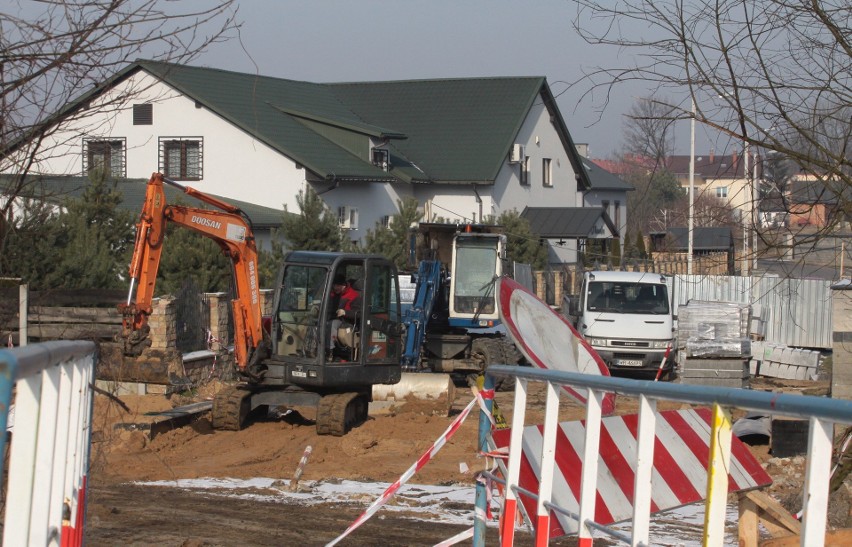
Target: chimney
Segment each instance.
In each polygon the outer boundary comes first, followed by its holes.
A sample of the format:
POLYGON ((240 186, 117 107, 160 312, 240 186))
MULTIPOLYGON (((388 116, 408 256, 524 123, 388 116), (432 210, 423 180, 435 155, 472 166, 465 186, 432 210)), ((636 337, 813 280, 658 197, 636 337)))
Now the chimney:
POLYGON ((713 164, 715 160, 715 149, 713 148, 710 149, 709 160, 710 164, 713 164))
POLYGON ((735 173, 738 165, 738 155, 736 151, 735 151, 733 152, 732 153, 732 168, 733 166, 735 173))

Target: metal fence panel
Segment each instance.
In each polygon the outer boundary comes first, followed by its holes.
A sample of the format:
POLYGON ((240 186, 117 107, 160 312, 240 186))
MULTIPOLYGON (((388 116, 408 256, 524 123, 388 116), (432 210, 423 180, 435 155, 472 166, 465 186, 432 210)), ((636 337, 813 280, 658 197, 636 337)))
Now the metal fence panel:
POLYGON ((754 305, 759 304, 763 307, 766 324, 765 341, 796 347, 827 349, 832 348, 831 281, 815 279, 801 279, 766 276, 745 277, 739 276, 677 275, 675 279, 675 309, 691 300, 723 301, 754 305))

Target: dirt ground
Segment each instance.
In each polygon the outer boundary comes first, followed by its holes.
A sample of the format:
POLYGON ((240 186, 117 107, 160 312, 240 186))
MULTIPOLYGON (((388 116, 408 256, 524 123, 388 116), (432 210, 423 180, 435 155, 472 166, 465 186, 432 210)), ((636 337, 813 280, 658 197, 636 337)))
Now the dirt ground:
MULTIPOLYGON (((104 395, 96 395, 93 427, 88 520, 85 539, 88 545, 321 545, 335 538, 373 501, 368 499, 361 505, 304 505, 221 497, 174 488, 135 485, 133 481, 162 481, 199 478, 264 478, 291 480, 307 445, 314 449, 302 476, 303 481, 353 480, 367 482, 393 482, 422 455, 472 398, 466 387, 458 389, 449 414, 447 401, 410 400, 382 413, 372 413, 369 420, 343 437, 317 436, 311 408, 283 414, 277 412, 258 418, 242 431, 213 431, 208 414, 202 414, 190 425, 158 434, 152 439, 144 432, 116 428, 116 424, 150 422, 147 413, 208 399, 219 386, 209 384, 190 397, 154 395, 127 395, 120 398, 125 407, 104 395)), ((484 468, 484 461, 477 457, 478 411, 475 407, 458 432, 409 483, 474 486, 474 473, 484 468)), ((468 528, 464 525, 436 524, 380 512, 340 544, 347 545, 433 545, 468 528)), ((543 422, 544 390, 531 384, 527 424, 543 422)), ((562 399, 561 420, 582 419, 584 410, 562 399)), ((617 401, 617 414, 637 411, 636 400, 621 397, 617 401)), ((513 393, 497 393, 497 405, 510 417, 513 393)), ((768 447, 754 447, 760 462, 769 460, 768 447)), ((659 402, 659 410, 682 408, 681 404, 659 402)), ((496 530, 490 528, 487 544, 497 544, 496 530)), ((575 540, 566 538, 553 545, 573 545, 575 540)), ((523 545, 529 538, 519 537, 523 545)))

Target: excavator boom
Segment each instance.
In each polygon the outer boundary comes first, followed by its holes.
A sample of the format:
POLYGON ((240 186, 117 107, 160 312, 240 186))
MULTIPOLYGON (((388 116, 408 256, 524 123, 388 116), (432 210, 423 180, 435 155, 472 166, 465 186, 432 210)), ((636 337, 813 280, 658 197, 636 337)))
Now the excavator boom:
MULTIPOLYGON (((132 363, 127 362, 129 357, 139 357, 150 345, 148 322, 151 313, 157 275, 163 250, 164 238, 167 224, 177 225, 191 230, 215 241, 231 262, 235 281, 236 297, 232 302, 235 332, 234 349, 235 360, 240 370, 246 370, 254 352, 263 344, 262 314, 258 278, 258 255, 250 221, 239 208, 194 189, 179 184, 166 178, 161 173, 154 173, 147 184, 145 201, 139 218, 133 255, 129 268, 131 284, 126 303, 118 305, 123 317, 122 341, 125 359, 121 371, 133 370, 132 363), (167 204, 164 183, 172 186, 220 210, 214 210, 167 204)), ((134 374, 125 375, 150 378, 150 371, 138 371, 134 374)), ((169 383, 169 378, 163 378, 162 383, 169 383)), ((141 364, 151 360, 140 359, 141 364)))

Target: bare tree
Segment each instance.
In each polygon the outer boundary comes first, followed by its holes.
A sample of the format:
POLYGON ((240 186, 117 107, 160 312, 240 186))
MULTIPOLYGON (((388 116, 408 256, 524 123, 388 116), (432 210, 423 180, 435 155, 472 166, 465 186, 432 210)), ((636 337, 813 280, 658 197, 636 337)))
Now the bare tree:
MULTIPOLYGON (((3 191, 7 198, 20 195, 35 157, 51 153, 43 149, 45 137, 68 123, 92 114, 86 106, 74 111, 63 111, 75 99, 99 88, 104 82, 137 57, 180 63, 191 61, 209 46, 235 36, 239 28, 233 0, 220 0, 204 2, 141 0, 23 0, 5 4, 0 13, 0 155, 0 172, 12 175, 4 181, 3 191), (65 119, 58 127, 56 121, 65 119)), ((96 108, 117 108, 128 103, 132 96, 118 96, 96 108)), ((5 217, 12 201, 0 202, 0 214, 5 217)))
POLYGON ((650 160, 657 166, 663 166, 665 159, 671 156, 674 152, 674 134, 673 125, 677 112, 666 103, 671 102, 665 99, 642 98, 635 102, 626 116, 624 127, 624 153, 633 155, 650 160))
POLYGON ((623 150, 620 160, 623 171, 620 175, 636 189, 628 195, 629 221, 628 232, 639 232, 647 234, 653 223, 649 224, 651 219, 659 216, 663 221, 655 223, 655 229, 665 230, 671 223, 667 221, 667 216, 660 212, 669 209, 682 194, 676 179, 667 168, 667 162, 674 151, 673 124, 676 117, 672 107, 652 98, 640 98, 631 108, 625 118, 623 133, 623 150))
POLYGON ((699 0, 579 0, 574 28, 587 42, 634 53, 630 65, 593 67, 575 85, 586 86, 584 98, 603 90, 606 98, 621 84, 639 81, 653 89, 654 100, 670 112, 664 120, 691 118, 691 104, 694 100, 696 121, 764 153, 777 152, 795 163, 798 171, 820 182, 832 194, 842 200, 839 210, 849 213, 849 190, 852 185, 852 11, 847 0, 720 0, 712 3, 699 0), (664 95, 682 98, 679 102, 666 99, 664 95))

